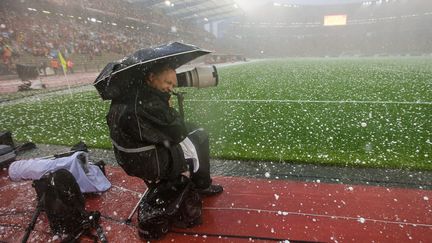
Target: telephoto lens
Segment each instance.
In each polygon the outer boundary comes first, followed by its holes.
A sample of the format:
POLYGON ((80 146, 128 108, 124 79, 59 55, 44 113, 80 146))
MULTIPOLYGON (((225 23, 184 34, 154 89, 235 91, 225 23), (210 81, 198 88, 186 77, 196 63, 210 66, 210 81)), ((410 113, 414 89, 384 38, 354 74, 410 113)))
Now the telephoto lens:
POLYGON ((194 87, 201 88, 217 86, 218 82, 218 75, 216 67, 213 65, 209 66, 199 66, 186 71, 181 71, 177 73, 177 77, 178 87, 194 87))

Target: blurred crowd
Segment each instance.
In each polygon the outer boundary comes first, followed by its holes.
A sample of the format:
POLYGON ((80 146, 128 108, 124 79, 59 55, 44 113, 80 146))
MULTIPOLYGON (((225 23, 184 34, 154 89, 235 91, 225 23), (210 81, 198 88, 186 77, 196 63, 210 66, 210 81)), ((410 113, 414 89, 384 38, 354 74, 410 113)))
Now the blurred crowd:
POLYGON ((313 56, 331 57, 344 56, 386 56, 409 55, 413 56, 426 55, 432 55, 432 29, 430 25, 432 21, 432 1, 419 0, 401 1, 369 1, 347 4, 315 6, 311 5, 293 8, 269 6, 268 8, 262 7, 248 19, 237 23, 230 24, 224 31, 224 40, 218 40, 218 43, 231 44, 230 49, 234 49, 246 54, 250 57, 313 56), (346 25, 324 26, 324 18, 328 15, 346 15, 346 25))
POLYGON ((0 7, 0 52, 2 56, 2 69, 12 70, 16 59, 21 55, 27 53, 34 56, 47 57, 47 62, 57 57, 59 51, 67 58, 73 54, 83 54, 90 60, 104 53, 113 53, 126 55, 138 49, 174 41, 180 41, 193 44, 208 49, 214 49, 212 36, 201 28, 167 17, 161 12, 157 10, 134 5, 126 1, 102 0, 83 0, 79 1, 47 0, 17 1, 13 0, 2 0, 0 7))

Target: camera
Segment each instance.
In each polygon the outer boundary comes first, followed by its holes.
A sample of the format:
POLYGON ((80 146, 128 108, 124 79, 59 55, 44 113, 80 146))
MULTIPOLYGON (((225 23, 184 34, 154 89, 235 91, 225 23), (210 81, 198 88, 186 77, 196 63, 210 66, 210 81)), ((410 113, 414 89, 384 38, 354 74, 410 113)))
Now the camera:
POLYGON ((186 70, 184 68, 177 70, 177 79, 178 87, 192 87, 203 88, 208 87, 217 86, 218 82, 218 75, 216 67, 213 65, 211 66, 203 66, 193 67, 186 70))

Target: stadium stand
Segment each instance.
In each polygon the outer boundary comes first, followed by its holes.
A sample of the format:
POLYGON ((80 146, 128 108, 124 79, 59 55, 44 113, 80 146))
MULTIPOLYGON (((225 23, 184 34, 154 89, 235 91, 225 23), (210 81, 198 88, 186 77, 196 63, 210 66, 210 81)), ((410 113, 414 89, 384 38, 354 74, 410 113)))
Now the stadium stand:
POLYGON ((48 0, 20 1, 4 0, 0 6, 0 38, 2 58, 0 74, 14 74, 14 63, 33 65, 43 68, 49 67, 52 59, 56 59, 59 50, 69 60, 73 61, 75 70, 81 71, 100 70, 108 62, 122 57, 131 53, 137 49, 174 41, 188 42, 210 50, 214 50, 214 37, 203 29, 192 24, 164 16, 164 14, 156 9, 137 7, 125 1, 101 0, 68 1, 48 0))
MULTIPOLYGON (((270 1, 256 11, 232 18, 215 21, 211 26, 217 26, 218 34, 211 34, 196 22, 178 18, 179 14, 175 15, 155 6, 162 4, 155 1, 144 1, 133 3, 128 1, 108 0, 84 0, 76 1, 54 0, 40 0, 24 1, 2 0, 0 7, 0 42, 1 52, 0 74, 2 78, 6 75, 15 73, 15 64, 34 65, 43 73, 60 50, 67 60, 74 62, 74 71, 99 71, 108 62, 122 57, 140 48, 176 41, 191 43, 216 52, 214 56, 209 56, 205 62, 210 63, 245 60, 245 56, 251 58, 297 56, 323 56, 327 57, 346 56, 432 55, 432 30, 429 26, 432 20, 432 3, 424 0, 398 0, 368 1, 345 4, 319 5, 278 5, 270 1), (324 26, 324 16, 335 15, 346 15, 346 24, 338 26, 324 26)), ((195 5, 204 4, 205 1, 197 1, 195 5)), ((183 6, 194 6, 191 2, 183 6)), ((207 5, 210 9, 215 3, 207 5)))

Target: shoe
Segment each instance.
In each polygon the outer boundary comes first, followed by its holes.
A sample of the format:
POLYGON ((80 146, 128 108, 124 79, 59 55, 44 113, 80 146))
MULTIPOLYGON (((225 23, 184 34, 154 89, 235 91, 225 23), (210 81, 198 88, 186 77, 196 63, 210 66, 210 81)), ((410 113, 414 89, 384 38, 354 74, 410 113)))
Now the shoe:
POLYGON ((197 192, 202 196, 211 196, 222 193, 223 191, 223 187, 220 185, 211 185, 207 188, 203 189, 197 189, 197 192))

